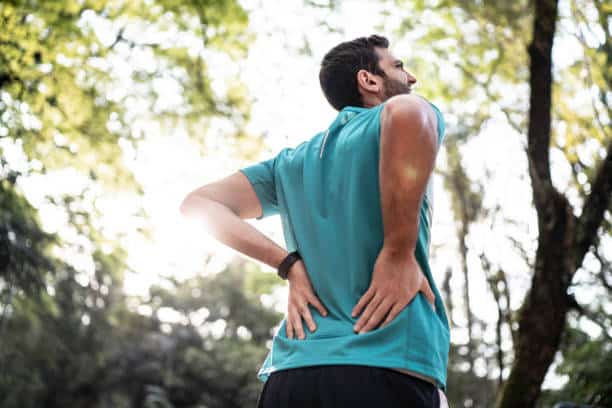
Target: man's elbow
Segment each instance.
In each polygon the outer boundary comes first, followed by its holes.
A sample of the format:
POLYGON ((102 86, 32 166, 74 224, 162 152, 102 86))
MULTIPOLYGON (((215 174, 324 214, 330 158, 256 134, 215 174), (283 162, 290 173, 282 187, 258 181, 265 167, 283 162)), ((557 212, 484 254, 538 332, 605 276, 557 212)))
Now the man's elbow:
POLYGON ((191 192, 184 198, 179 207, 179 212, 184 216, 191 216, 195 214, 202 216, 211 211, 215 208, 220 205, 228 209, 236 214, 239 214, 222 201, 217 198, 212 194, 200 188, 200 189, 191 192))
POLYGON ((181 215, 186 216, 188 215, 189 211, 190 211, 192 198, 191 197, 191 193, 190 193, 183 199, 179 207, 179 211, 181 215))
POLYGON ((195 191, 193 191, 186 196, 182 201, 179 207, 179 212, 184 216, 188 216, 192 214, 196 209, 204 207, 205 201, 208 199, 195 191))

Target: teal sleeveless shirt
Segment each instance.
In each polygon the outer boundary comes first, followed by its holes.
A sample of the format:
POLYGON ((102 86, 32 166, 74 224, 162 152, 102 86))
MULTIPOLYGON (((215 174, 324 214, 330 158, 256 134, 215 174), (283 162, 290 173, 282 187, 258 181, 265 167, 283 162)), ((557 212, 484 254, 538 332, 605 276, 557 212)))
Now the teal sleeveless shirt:
MULTIPOLYGON (((285 328, 286 316, 272 339, 272 346, 258 374, 259 380, 266 381, 271 372, 297 367, 332 364, 348 364, 407 369, 435 379, 440 388, 445 389, 449 346, 449 327, 444 305, 432 276, 428 260, 433 204, 431 177, 421 203, 416 257, 436 297, 435 313, 421 291, 385 328, 376 328, 364 334, 356 334, 352 329, 359 317, 353 318, 350 312, 369 287, 374 264, 383 244, 383 228, 379 180, 380 116, 384 103, 371 108, 346 106, 327 129, 295 147, 283 149, 273 158, 241 169, 252 185, 261 203, 263 213, 260 218, 280 214, 287 251, 300 250, 314 291, 329 312, 325 318, 313 307, 309 307, 317 328, 312 333, 304 323, 305 339, 288 339, 285 328)), ((438 108, 431 104, 438 118, 438 140, 440 146, 444 135, 444 121, 438 108)))

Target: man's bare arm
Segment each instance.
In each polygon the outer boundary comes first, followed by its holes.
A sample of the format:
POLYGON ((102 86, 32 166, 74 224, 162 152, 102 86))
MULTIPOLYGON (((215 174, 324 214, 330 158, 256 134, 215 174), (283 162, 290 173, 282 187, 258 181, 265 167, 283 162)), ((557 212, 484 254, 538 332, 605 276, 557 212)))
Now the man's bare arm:
POLYGON ((437 147, 435 114, 425 101, 411 95, 401 95, 390 99, 383 108, 381 119, 380 154, 379 170, 384 236, 384 243, 375 263, 370 286, 359 300, 352 312, 353 317, 363 312, 354 326, 354 330, 359 333, 364 333, 378 326, 382 327, 391 322, 401 311, 421 290, 435 310, 435 296, 415 257, 415 251, 418 234, 420 204, 430 175, 433 169, 437 147))
POLYGON ((379 171, 382 213, 384 229, 384 248, 402 255, 414 252, 418 233, 420 204, 429 178, 434 167, 437 148, 437 123, 435 113, 426 101, 414 95, 402 95, 390 99, 386 104, 381 114, 380 156, 379 171))
POLYGON ((261 216, 262 207, 252 186, 244 174, 239 171, 229 176, 216 182, 202 186, 187 195, 180 206, 180 211, 184 215, 202 222, 216 239, 228 246, 275 269, 277 268, 288 252, 271 240, 250 224, 242 220, 261 216))
MULTIPOLYGON (((205 224, 210 233, 219 241, 244 254, 262 262, 276 269, 289 252, 283 249, 243 219, 259 217, 262 213, 262 206, 251 184, 243 173, 237 172, 227 177, 196 189, 187 195, 180 206, 181 213, 205 224)), ((308 276, 304 262, 300 260, 292 265, 288 272, 289 289, 288 310, 286 325, 287 337, 292 339, 294 334, 300 339, 305 339, 302 318, 312 331, 316 330, 316 325, 308 307, 309 304, 313 305, 323 317, 327 315, 327 310, 315 294, 308 276)))

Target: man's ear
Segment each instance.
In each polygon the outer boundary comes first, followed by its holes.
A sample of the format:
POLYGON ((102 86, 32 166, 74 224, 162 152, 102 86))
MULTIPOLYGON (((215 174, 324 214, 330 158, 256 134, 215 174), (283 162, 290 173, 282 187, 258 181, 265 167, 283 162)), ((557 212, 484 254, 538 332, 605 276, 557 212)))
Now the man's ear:
POLYGON ((357 83, 361 94, 368 93, 378 94, 382 89, 382 83, 381 78, 371 73, 364 69, 360 69, 357 74, 357 83))

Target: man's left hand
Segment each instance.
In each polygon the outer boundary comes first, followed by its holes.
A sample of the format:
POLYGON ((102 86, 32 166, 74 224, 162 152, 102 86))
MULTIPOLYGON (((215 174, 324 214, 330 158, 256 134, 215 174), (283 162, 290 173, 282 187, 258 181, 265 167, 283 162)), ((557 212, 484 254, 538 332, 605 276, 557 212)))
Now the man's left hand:
POLYGON ((319 312, 323 316, 327 316, 327 311, 314 292, 304 264, 302 260, 298 260, 290 268, 287 276, 289 283, 288 312, 288 317, 286 323, 286 333, 288 338, 293 339, 294 331, 299 339, 304 339, 305 335, 302 323, 302 317, 307 324, 310 331, 315 331, 316 327, 308 306, 308 304, 312 304, 319 312))

